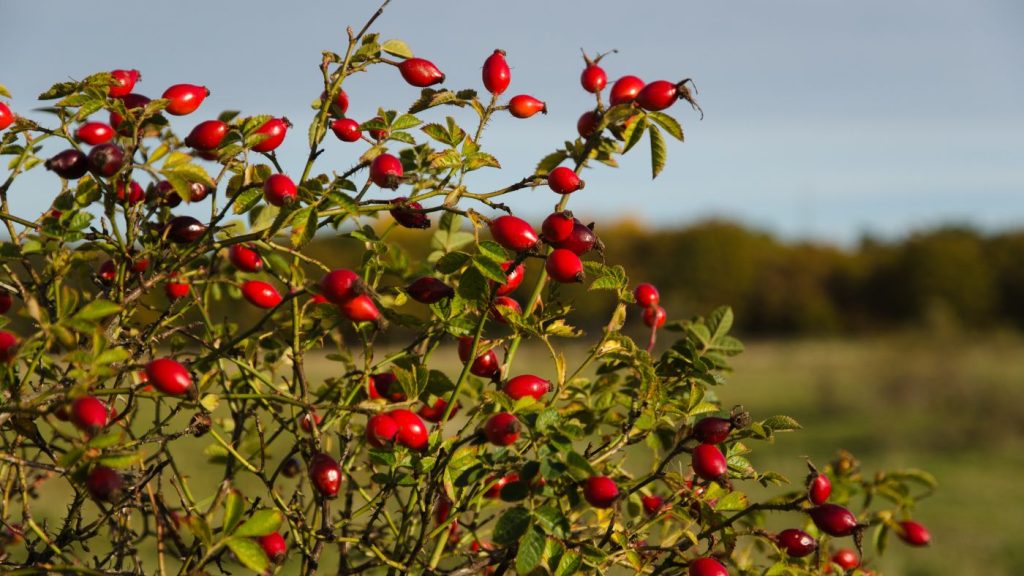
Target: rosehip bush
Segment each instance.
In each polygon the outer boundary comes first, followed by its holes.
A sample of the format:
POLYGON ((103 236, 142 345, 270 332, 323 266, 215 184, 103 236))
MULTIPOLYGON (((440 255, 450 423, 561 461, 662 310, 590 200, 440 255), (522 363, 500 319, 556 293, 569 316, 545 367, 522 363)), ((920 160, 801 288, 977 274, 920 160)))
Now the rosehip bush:
MULTIPOLYGON (((666 135, 682 140, 682 127, 668 112, 679 99, 699 110, 686 81, 645 83, 629 73, 609 84, 601 58, 584 57, 581 83, 596 96, 585 131, 498 190, 473 190, 467 174, 501 166, 484 147, 484 128, 496 114, 524 120, 559 104, 555 94, 503 96, 514 84, 515 54, 480 46, 484 92, 445 87, 444 63, 414 56, 407 44, 369 31, 379 12, 358 32, 350 29, 344 51, 322 53, 323 94, 314 97, 315 116, 307 131, 274 114, 211 113, 203 104, 211 90, 183 79, 151 100, 138 70, 116 70, 56 84, 42 95, 50 121, 38 123, 17 114, 31 106, 0 88, 0 154, 9 156, 9 172, 0 185, 0 215, 10 239, 0 249, 2 400, 0 404, 0 568, 17 573, 148 574, 268 573, 487 573, 818 574, 867 569, 893 533, 914 547, 930 543, 930 533, 912 518, 916 502, 934 488, 931 476, 914 470, 865 475, 849 454, 791 481, 758 466, 752 451, 799 424, 785 416, 764 417, 721 405, 716 395, 742 345, 729 332, 733 317, 726 307, 686 321, 667 322, 654 285, 629 283, 623 266, 604 262, 596 230, 567 211, 572 197, 588 194, 579 175, 595 162, 612 166, 646 137, 655 177, 666 163, 666 135), (409 90, 408 111, 385 110, 365 122, 345 117, 351 98, 341 89, 371 67, 393 68, 396 90, 409 90), (590 292, 615 299, 614 311, 579 363, 569 363, 562 346, 583 335, 568 320, 573 295, 590 292), (362 243, 356 269, 335 268, 307 254, 315 235, 341 235, 362 243), (509 212, 500 197, 523 190, 553 203, 541 229, 509 212), (388 236, 399 225, 433 248, 428 261, 413 261, 388 236), (7 198, 19 194, 44 194, 53 204, 41 215, 12 215, 7 198), (275 150, 287 139, 308 138, 305 164, 283 167, 275 150), (57 484, 68 496, 61 518, 43 518, 39 496, 57 484), (45 168, 53 174, 50 191, 19 189, 18 176, 45 168), (550 354, 551 365, 525 364, 516 355, 525 342, 550 354), (180 204, 209 203, 204 219, 173 213, 180 204), (331 363, 331 376, 320 381, 306 374, 311 361, 331 363), (754 486, 783 486, 778 496, 760 500, 748 494, 754 486), (438 357, 457 348, 461 369, 445 370, 438 357), (642 346, 624 331, 628 319, 651 338, 642 346), (659 329, 675 337, 653 353, 659 329), (183 116, 184 132, 172 130, 167 115, 183 116), (379 344, 388 333, 407 339, 398 346, 379 344)), ((573 86, 578 71, 565 71, 565 86, 573 86)))

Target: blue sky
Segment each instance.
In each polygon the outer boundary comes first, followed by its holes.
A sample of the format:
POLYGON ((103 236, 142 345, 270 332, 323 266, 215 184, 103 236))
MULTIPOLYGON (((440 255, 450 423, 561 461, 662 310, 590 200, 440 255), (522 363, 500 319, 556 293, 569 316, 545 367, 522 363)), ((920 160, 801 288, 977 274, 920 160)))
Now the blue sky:
MULTIPOLYGON (((867 232, 889 236, 937 223, 962 222, 995 229, 1024 225, 1024 33, 1024 3, 1011 0, 799 0, 708 2, 411 1, 393 0, 375 27, 385 37, 403 38, 418 55, 433 60, 448 76, 447 86, 481 88, 478 68, 495 47, 505 48, 514 76, 508 94, 529 93, 547 101, 552 113, 522 121, 504 117, 494 121, 482 144, 503 161, 504 170, 478 174, 469 184, 481 191, 511 183, 532 172, 535 161, 575 133, 575 121, 592 100, 579 86, 580 46, 591 52, 619 50, 602 63, 612 79, 632 73, 646 80, 695 78, 706 115, 703 122, 682 103, 672 109, 687 130, 686 143, 669 143, 669 167, 652 183, 646 144, 626 156, 621 170, 599 168, 586 172, 587 188, 573 197, 569 206, 589 220, 626 215, 667 227, 714 215, 735 218, 793 238, 811 238, 847 243, 867 232)), ((213 93, 196 114, 172 121, 180 132, 226 108, 288 116, 297 125, 281 151, 286 171, 301 171, 310 103, 321 92, 317 65, 321 49, 343 50, 346 25, 360 26, 379 3, 361 0, 305 1, 288 5, 264 1, 182 1, 163 5, 118 1, 98 3, 8 2, 0 47, 0 79, 15 95, 12 106, 20 114, 37 105, 35 96, 56 81, 114 68, 138 68, 144 76, 136 91, 156 98, 170 84, 187 82, 207 85, 213 93)), ((418 94, 384 66, 347 82, 353 118, 369 119, 379 106, 402 109, 418 94)), ((16 185, 11 200, 15 213, 43 210, 58 182, 53 175, 40 171, 16 185)), ((545 188, 510 196, 508 203, 523 214, 541 218, 556 200, 545 188)), ((322 169, 347 169, 361 149, 329 139, 322 169)), ((459 121, 470 124, 470 115, 458 112, 459 121)))

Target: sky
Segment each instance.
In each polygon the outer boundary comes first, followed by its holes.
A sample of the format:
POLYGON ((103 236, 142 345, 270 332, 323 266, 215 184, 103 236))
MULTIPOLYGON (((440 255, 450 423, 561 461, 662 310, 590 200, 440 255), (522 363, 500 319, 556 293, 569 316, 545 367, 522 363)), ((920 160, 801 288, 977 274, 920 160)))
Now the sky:
MULTIPOLYGON (((575 135, 576 119, 593 101, 580 87, 581 47, 591 53, 618 50, 601 62, 612 80, 629 73, 646 80, 694 78, 705 115, 703 121, 682 101, 669 110, 684 124, 686 142, 669 141, 667 169, 652 182, 646 141, 623 158, 620 170, 601 167, 583 172, 587 185, 568 205, 586 221, 629 216, 656 226, 677 226, 712 216, 736 219, 790 238, 851 244, 864 234, 895 238, 919 228, 947 223, 964 223, 995 230, 1024 226, 1024 4, 1016 0, 765 0, 636 2, 393 0, 374 26, 383 38, 402 38, 418 56, 433 60, 447 75, 446 87, 482 89, 479 67, 495 47, 507 51, 513 82, 507 94, 529 93, 547 102, 551 113, 522 121, 503 115, 492 122, 481 143, 504 164, 502 170, 481 170, 466 181, 475 192, 499 188, 531 174, 537 160, 575 135)), ((206 85, 213 92, 197 113, 171 121, 180 134, 225 109, 287 116, 296 126, 279 152, 286 172, 301 172, 307 150, 305 132, 322 85, 318 68, 321 49, 343 51, 347 26, 361 27, 380 2, 361 0, 279 3, 260 0, 152 4, 122 1, 55 3, 20 0, 4 3, 6 17, 0 40, 0 80, 13 94, 14 112, 38 119, 36 96, 53 83, 115 68, 137 68, 144 76, 136 91, 157 98, 167 86, 181 82, 206 85)), ((364 121, 380 107, 404 110, 419 92, 402 81, 394 68, 384 66, 345 81, 352 104, 348 115, 364 121)), ((57 177, 39 169, 20 180, 10 195, 13 212, 31 214, 47 207, 58 186, 57 177)), ((558 199, 544 187, 509 196, 507 203, 524 216, 541 219, 558 199)), ((321 170, 344 170, 353 164, 363 148, 328 138, 321 170)), ((466 127, 474 113, 448 108, 422 116, 433 121, 451 113, 466 127)))

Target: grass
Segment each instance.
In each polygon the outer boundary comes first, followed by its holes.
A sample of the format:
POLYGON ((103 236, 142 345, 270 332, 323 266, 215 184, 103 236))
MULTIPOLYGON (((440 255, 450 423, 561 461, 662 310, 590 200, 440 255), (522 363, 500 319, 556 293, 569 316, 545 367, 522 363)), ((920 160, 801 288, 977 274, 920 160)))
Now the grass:
MULTIPOLYGON (((736 371, 717 392, 726 408, 742 403, 756 418, 788 413, 803 423, 803 431, 779 435, 774 446, 755 446, 753 461, 758 468, 775 470, 791 478, 803 477, 805 456, 823 464, 841 447, 853 451, 865 469, 912 467, 926 469, 939 478, 940 490, 914 514, 933 531, 933 547, 913 550, 893 540, 886 555, 872 564, 884 573, 911 576, 948 574, 997 576, 1024 574, 1024 550, 1019 546, 1024 523, 1024 398, 1024 338, 1010 335, 992 335, 976 338, 907 334, 865 339, 750 341, 746 352, 734 360, 736 371)), ((45 512, 52 525, 62 518, 68 492, 67 485, 59 481, 43 486, 34 510, 45 512)), ((544 350, 527 347, 520 351, 516 370, 543 374, 552 363, 544 350)), ((196 493, 212 493, 221 469, 196 464, 191 482, 196 493)), ((184 439, 173 446, 177 454, 199 454, 212 439, 184 439)), ((314 381, 331 375, 337 364, 318 360, 307 371, 314 381)), ((453 373, 458 367, 454 350, 442 350, 437 354, 438 367, 453 373)), ((579 345, 567 349, 570 368, 586 351, 579 345)))

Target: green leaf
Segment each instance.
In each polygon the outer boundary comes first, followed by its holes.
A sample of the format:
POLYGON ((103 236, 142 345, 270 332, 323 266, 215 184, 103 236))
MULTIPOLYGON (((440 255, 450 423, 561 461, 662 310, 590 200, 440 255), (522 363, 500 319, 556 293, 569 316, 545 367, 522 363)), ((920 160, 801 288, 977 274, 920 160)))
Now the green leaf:
POLYGON ((462 162, 462 155, 456 150, 452 149, 448 149, 443 151, 434 153, 428 156, 428 160, 432 169, 441 169, 461 166, 462 162))
POLYGON ((391 130, 405 130, 422 124, 422 121, 413 115, 409 114, 404 114, 393 121, 391 125, 391 130))
POLYGON ((143 454, 136 452, 135 453, 119 454, 106 454, 102 456, 98 460, 100 464, 116 469, 126 469, 143 463, 143 454))
POLYGON ((231 537, 226 540, 226 544, 242 564, 251 570, 261 574, 268 571, 270 565, 270 561, 263 549, 257 542, 249 538, 237 537, 231 537))
POLYGON ((214 186, 214 182, 205 169, 198 165, 189 163, 175 166, 171 173, 189 182, 197 182, 209 186, 214 186))
POLYGON ((455 272, 467 263, 472 257, 464 252, 451 252, 441 257, 436 263, 435 267, 437 271, 443 274, 451 274, 455 272))
POLYGON ((499 518, 494 528, 493 535, 494 543, 504 546, 510 545, 518 541, 520 537, 529 526, 531 520, 529 511, 525 508, 520 506, 509 509, 499 518))
POLYGON ((709 342, 714 343, 727 334, 733 325, 734 316, 731 308, 727 306, 722 306, 713 311, 708 320, 708 327, 713 331, 709 342))
POLYGON ((78 311, 72 319, 82 321, 94 321, 99 320, 117 313, 123 308, 119 305, 106 299, 98 299, 91 302, 78 311))
POLYGON ((645 129, 649 126, 645 116, 641 116, 627 125, 623 131, 623 137, 626 143, 623 149, 623 153, 627 152, 635 146, 642 139, 645 129))
POLYGON ((778 415, 767 419, 762 422, 762 425, 769 427, 774 431, 783 431, 798 430, 802 428, 798 421, 791 417, 783 415, 778 415))
POLYGON ((295 213, 292 219, 292 232, 290 237, 292 245, 296 248, 301 248, 311 241, 316 234, 318 221, 318 215, 313 206, 308 206, 301 209, 295 213))
POLYGON ((71 81, 73 82, 60 82, 55 84, 38 96, 38 99, 43 100, 50 100, 65 97, 76 92, 79 89, 80 83, 71 81))
POLYGON ((476 269, 479 270, 484 277, 498 283, 504 283, 508 281, 508 277, 499 263, 484 255, 479 255, 473 259, 473 264, 476 269))
POLYGON ((263 192, 261 188, 257 187, 253 187, 244 190, 235 196, 233 203, 233 212, 236 214, 243 214, 255 208, 263 197, 263 192))
POLYGON ((567 550, 563 555, 554 573, 554 576, 569 576, 577 574, 582 563, 581 557, 575 552, 571 550, 567 550))
POLYGON ((381 43, 381 50, 389 54, 403 58, 413 58, 414 54, 404 41, 397 39, 391 39, 381 43))
POLYGON ((546 542, 546 537, 538 528, 532 527, 523 536, 519 543, 518 550, 515 561, 516 573, 524 575, 529 573, 540 564, 543 554, 546 542))
POLYGON ((234 535, 237 536, 264 536, 277 530, 283 520, 282 514, 277 509, 265 509, 254 512, 237 530, 234 535))
POLYGON ((667 132, 679 141, 684 141, 684 135, 682 127, 673 117, 661 112, 648 112, 648 117, 660 126, 667 132))
POLYGON ((225 533, 230 534, 234 531, 240 520, 244 511, 245 502, 243 497, 236 489, 229 490, 225 499, 224 507, 223 528, 225 533))
POLYGON ((501 168, 500 162, 493 156, 487 153, 479 152, 468 155, 466 158, 465 165, 467 172, 479 169, 485 167, 501 168))
POLYGON ((2 96, 8 98, 12 98, 11 94, 6 87, 2 84, 0 84, 0 96, 2 96))
POLYGON ((541 175, 545 175, 558 166, 566 159, 569 157, 568 153, 564 150, 560 149, 542 158, 535 169, 536 174, 541 175))
POLYGON ((648 129, 650 136, 652 171, 652 179, 656 178, 663 169, 666 163, 667 153, 665 142, 659 130, 652 124, 648 129))

